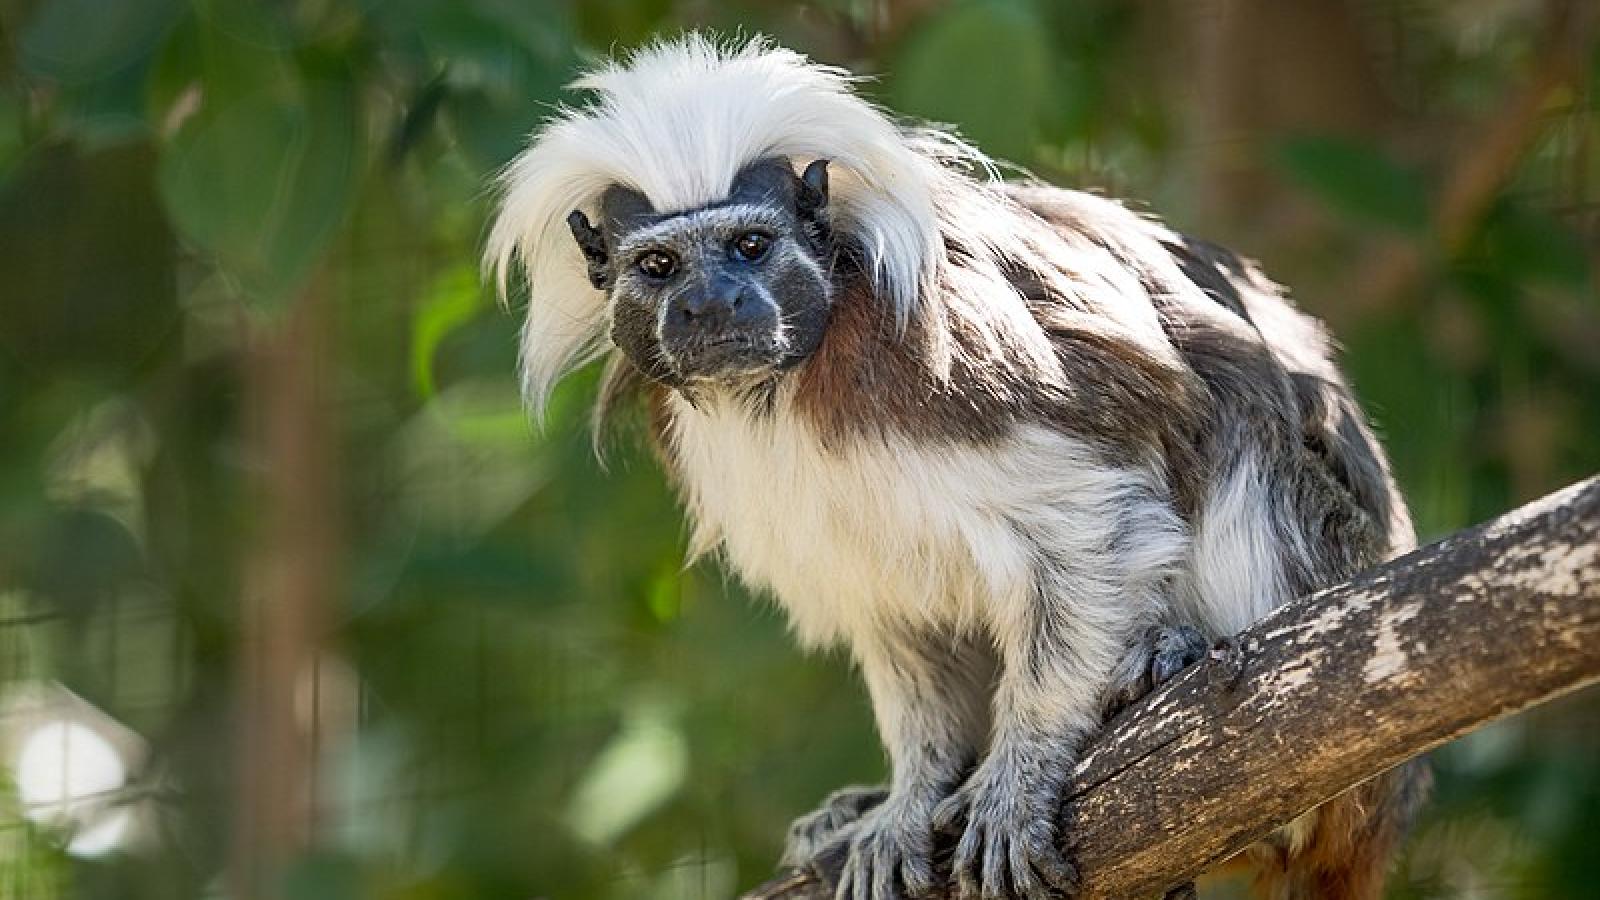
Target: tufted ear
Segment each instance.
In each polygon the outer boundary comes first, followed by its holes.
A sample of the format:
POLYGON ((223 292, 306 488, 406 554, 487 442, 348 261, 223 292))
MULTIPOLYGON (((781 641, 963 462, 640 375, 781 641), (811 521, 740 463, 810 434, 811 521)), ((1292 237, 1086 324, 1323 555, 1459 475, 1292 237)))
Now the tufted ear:
POLYGON ((829 184, 828 171, 829 159, 817 159, 808 165, 799 179, 799 187, 796 199, 797 209, 803 216, 812 217, 827 205, 829 184))
POLYGON ((649 222, 655 213, 644 196, 636 191, 614 185, 601 196, 601 224, 595 227, 582 210, 576 209, 568 214, 566 222, 586 261, 587 275, 590 282, 596 289, 605 290, 610 284, 610 247, 615 244, 617 236, 649 222))
POLYGON ((588 279, 596 289, 605 290, 609 282, 609 254, 602 231, 592 225, 583 211, 574 209, 568 216, 566 222, 586 261, 588 279))

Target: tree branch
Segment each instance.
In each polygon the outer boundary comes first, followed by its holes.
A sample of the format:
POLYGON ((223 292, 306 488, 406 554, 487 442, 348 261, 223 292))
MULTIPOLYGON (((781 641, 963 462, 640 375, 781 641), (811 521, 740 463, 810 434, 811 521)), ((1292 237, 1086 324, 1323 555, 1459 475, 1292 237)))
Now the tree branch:
MULTIPOLYGON (((1111 723, 1073 770, 1062 814, 1062 832, 1084 875, 1084 899, 1151 896, 1192 877, 1321 802, 1481 725, 1600 679, 1600 478, 1592 478, 1494 520, 1387 563, 1340 585, 1285 605, 1111 723)), ((743 900, 823 900, 832 896, 830 872, 793 872, 747 893, 743 900)))

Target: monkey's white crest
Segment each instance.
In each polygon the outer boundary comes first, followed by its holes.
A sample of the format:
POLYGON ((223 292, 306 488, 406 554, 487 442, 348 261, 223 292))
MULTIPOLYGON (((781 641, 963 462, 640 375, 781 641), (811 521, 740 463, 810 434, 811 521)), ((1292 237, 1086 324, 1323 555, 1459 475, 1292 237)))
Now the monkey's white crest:
POLYGON ((951 175, 950 164, 991 168, 984 156, 949 136, 903 129, 876 107, 852 93, 854 78, 842 69, 817 64, 759 37, 737 46, 692 34, 677 40, 660 42, 578 78, 570 87, 593 93, 590 103, 561 111, 535 134, 530 145, 501 175, 502 204, 487 243, 485 263, 503 299, 511 292, 517 266, 526 277, 529 301, 522 340, 523 386, 531 406, 540 409, 556 379, 605 350, 606 295, 592 286, 564 221, 574 208, 592 212, 607 187, 618 185, 640 191, 659 213, 690 209, 723 199, 741 168, 761 158, 783 156, 799 167, 817 158, 829 158, 833 181, 829 205, 836 226, 857 238, 877 291, 891 306, 902 328, 933 289, 942 252, 934 193, 951 175))

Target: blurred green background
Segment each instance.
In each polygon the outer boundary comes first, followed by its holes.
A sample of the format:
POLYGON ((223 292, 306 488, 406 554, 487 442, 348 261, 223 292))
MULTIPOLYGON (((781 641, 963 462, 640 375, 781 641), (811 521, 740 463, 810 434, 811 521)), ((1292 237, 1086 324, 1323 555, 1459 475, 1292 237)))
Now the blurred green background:
MULTIPOLYGON (((498 309, 475 269, 492 201, 486 186, 585 61, 688 26, 770 34, 816 58, 880 76, 868 89, 894 111, 954 124, 982 147, 1046 179, 1114 194, 1257 258, 1339 334, 1354 381, 1385 436, 1424 537, 1436 537, 1600 470, 1600 308, 1596 288, 1600 62, 1592 0, 1268 0, 775 2, 459 0, 0 0, 0 898, 722 898, 771 871, 786 823, 834 787, 884 774, 863 694, 838 656, 802 657, 774 611, 708 564, 682 571, 685 528, 650 454, 624 435, 600 467, 583 432, 594 372, 568 380, 542 433, 520 412, 514 375, 515 310, 498 309)), ((1600 698, 1590 691, 1483 731, 1437 754, 1440 790, 1396 877, 1396 898, 1600 898, 1600 698)))

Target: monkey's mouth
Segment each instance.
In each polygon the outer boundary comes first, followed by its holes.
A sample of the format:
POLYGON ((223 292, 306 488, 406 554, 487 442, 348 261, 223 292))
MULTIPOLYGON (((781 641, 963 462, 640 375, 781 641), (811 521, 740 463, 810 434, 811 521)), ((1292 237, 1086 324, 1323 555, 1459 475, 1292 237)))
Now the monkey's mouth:
POLYGON ((664 349, 680 377, 686 381, 732 381, 774 369, 782 362, 786 354, 785 342, 777 334, 738 331, 681 340, 664 349))

